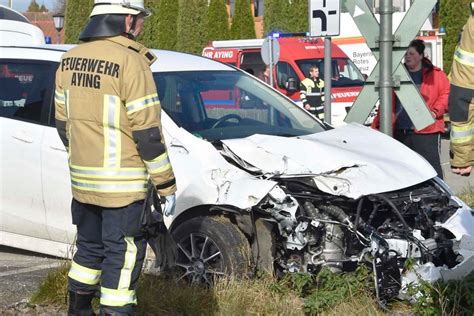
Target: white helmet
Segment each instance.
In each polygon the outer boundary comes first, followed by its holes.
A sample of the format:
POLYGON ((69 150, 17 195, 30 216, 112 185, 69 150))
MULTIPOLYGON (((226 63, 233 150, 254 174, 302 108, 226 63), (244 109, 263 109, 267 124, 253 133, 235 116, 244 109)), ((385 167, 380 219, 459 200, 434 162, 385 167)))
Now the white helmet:
POLYGON ((90 17, 99 15, 114 14, 134 15, 143 14, 146 16, 150 16, 151 12, 144 7, 144 0, 95 0, 93 9, 90 15, 90 17))

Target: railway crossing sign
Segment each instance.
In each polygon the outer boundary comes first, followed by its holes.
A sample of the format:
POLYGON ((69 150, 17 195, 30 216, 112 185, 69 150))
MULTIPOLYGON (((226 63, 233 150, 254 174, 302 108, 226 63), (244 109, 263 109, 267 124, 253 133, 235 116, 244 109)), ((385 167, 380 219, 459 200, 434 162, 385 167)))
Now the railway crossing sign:
MULTIPOLYGON (((406 14, 393 36, 394 41, 393 45, 392 60, 392 79, 395 93, 406 111, 415 127, 419 130, 435 122, 424 101, 418 89, 413 83, 409 74, 401 62, 408 47, 410 42, 415 38, 437 1, 438 0, 414 0, 412 5, 406 14)), ((366 81, 365 85, 345 119, 346 122, 357 122, 363 124, 366 120, 379 98, 378 87, 379 89, 380 58, 378 41, 380 28, 379 24, 365 0, 343 0, 343 5, 347 11, 351 14, 357 26, 364 37, 369 47, 372 51, 377 61, 376 66, 366 81)))

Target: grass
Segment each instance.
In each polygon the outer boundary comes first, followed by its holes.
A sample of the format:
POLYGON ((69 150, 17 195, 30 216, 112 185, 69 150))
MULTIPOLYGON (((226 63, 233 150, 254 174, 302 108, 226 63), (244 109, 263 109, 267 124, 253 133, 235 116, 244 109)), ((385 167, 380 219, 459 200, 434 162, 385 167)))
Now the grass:
MULTIPOLYGON (((239 279, 230 277, 218 280, 213 288, 208 288, 180 283, 162 276, 142 275, 137 292, 138 302, 137 315, 317 315, 388 315, 378 305, 375 299, 372 275, 368 268, 360 267, 353 273, 335 274, 324 268, 317 276, 299 273, 288 275, 279 280, 263 275, 253 279, 239 279)), ((461 281, 437 282, 431 284, 424 282, 409 287, 409 293, 418 297, 417 301, 411 304, 404 301, 391 301, 387 306, 393 313, 406 314, 433 315, 474 315, 474 271, 461 281)), ((67 272, 70 265, 66 264, 50 272, 39 289, 30 300, 31 304, 52 305, 66 309, 65 297, 67 290, 67 272)), ((469 187, 458 196, 474 209, 474 187, 469 187)), ((95 302, 96 309, 99 304, 95 302)))
MULTIPOLYGON (((230 277, 218 280, 213 288, 208 288, 175 281, 162 276, 142 275, 137 291, 138 302, 137 315, 388 315, 378 305, 374 297, 372 275, 367 268, 360 267, 353 273, 336 274, 324 269, 316 276, 300 273, 288 275, 279 280, 268 276, 263 276, 252 279, 239 279, 230 277)), ((411 305, 405 301, 393 301, 388 304, 391 313, 429 315, 474 315, 474 271, 461 281, 439 282, 432 284, 425 282, 410 287, 409 292, 419 299, 411 305)), ((50 272, 38 291, 30 300, 30 304, 52 305, 61 310, 66 310, 67 273, 69 265, 65 265, 50 272)), ((93 305, 98 309, 98 301, 93 305)))
POLYGON ((469 187, 464 189, 459 195, 458 193, 459 198, 460 198, 468 205, 472 208, 474 209, 474 188, 473 186, 469 186, 469 187))
MULTIPOLYGON (((137 291, 138 302, 137 315, 246 315, 250 314, 263 315, 300 315, 321 313, 353 315, 364 314, 376 315, 381 314, 372 297, 367 291, 370 278, 367 269, 361 272, 344 275, 333 274, 324 269, 317 277, 304 274, 297 274, 289 275, 280 280, 265 275, 252 279, 240 279, 229 277, 218 280, 213 288, 193 285, 179 282, 160 276, 142 275, 137 291)), ((50 272, 43 283, 30 301, 31 304, 52 305, 66 310, 65 296, 67 289, 67 276, 68 266, 66 265, 50 272)))
POLYGON ((67 285, 68 279, 67 274, 71 264, 65 262, 65 263, 56 269, 53 269, 49 271, 47 276, 43 282, 40 286, 37 292, 33 294, 32 298, 30 299, 30 303, 34 304, 47 305, 53 305, 58 306, 63 305, 65 306, 67 290, 67 285))

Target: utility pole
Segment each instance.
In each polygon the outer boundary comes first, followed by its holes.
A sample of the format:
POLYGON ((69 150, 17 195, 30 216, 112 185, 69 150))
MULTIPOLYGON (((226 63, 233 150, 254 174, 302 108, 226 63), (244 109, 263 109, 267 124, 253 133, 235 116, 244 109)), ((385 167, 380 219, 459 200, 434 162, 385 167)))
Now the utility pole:
POLYGON ((331 37, 327 36, 325 37, 324 48, 325 49, 324 56, 324 94, 325 98, 324 109, 324 121, 331 125, 332 121, 331 115, 332 117, 331 105, 332 73, 332 68, 331 45, 331 37))
POLYGON ((13 0, 9 0, 9 6, 12 10, 13 8, 13 0))

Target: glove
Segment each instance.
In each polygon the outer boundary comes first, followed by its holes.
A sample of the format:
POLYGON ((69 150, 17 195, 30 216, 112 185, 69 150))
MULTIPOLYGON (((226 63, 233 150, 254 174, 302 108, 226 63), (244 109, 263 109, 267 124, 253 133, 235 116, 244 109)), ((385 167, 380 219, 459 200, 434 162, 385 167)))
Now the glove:
POLYGON ((176 204, 176 196, 173 192, 173 194, 167 196, 161 197, 161 202, 164 216, 170 216, 174 214, 174 212, 176 204))

